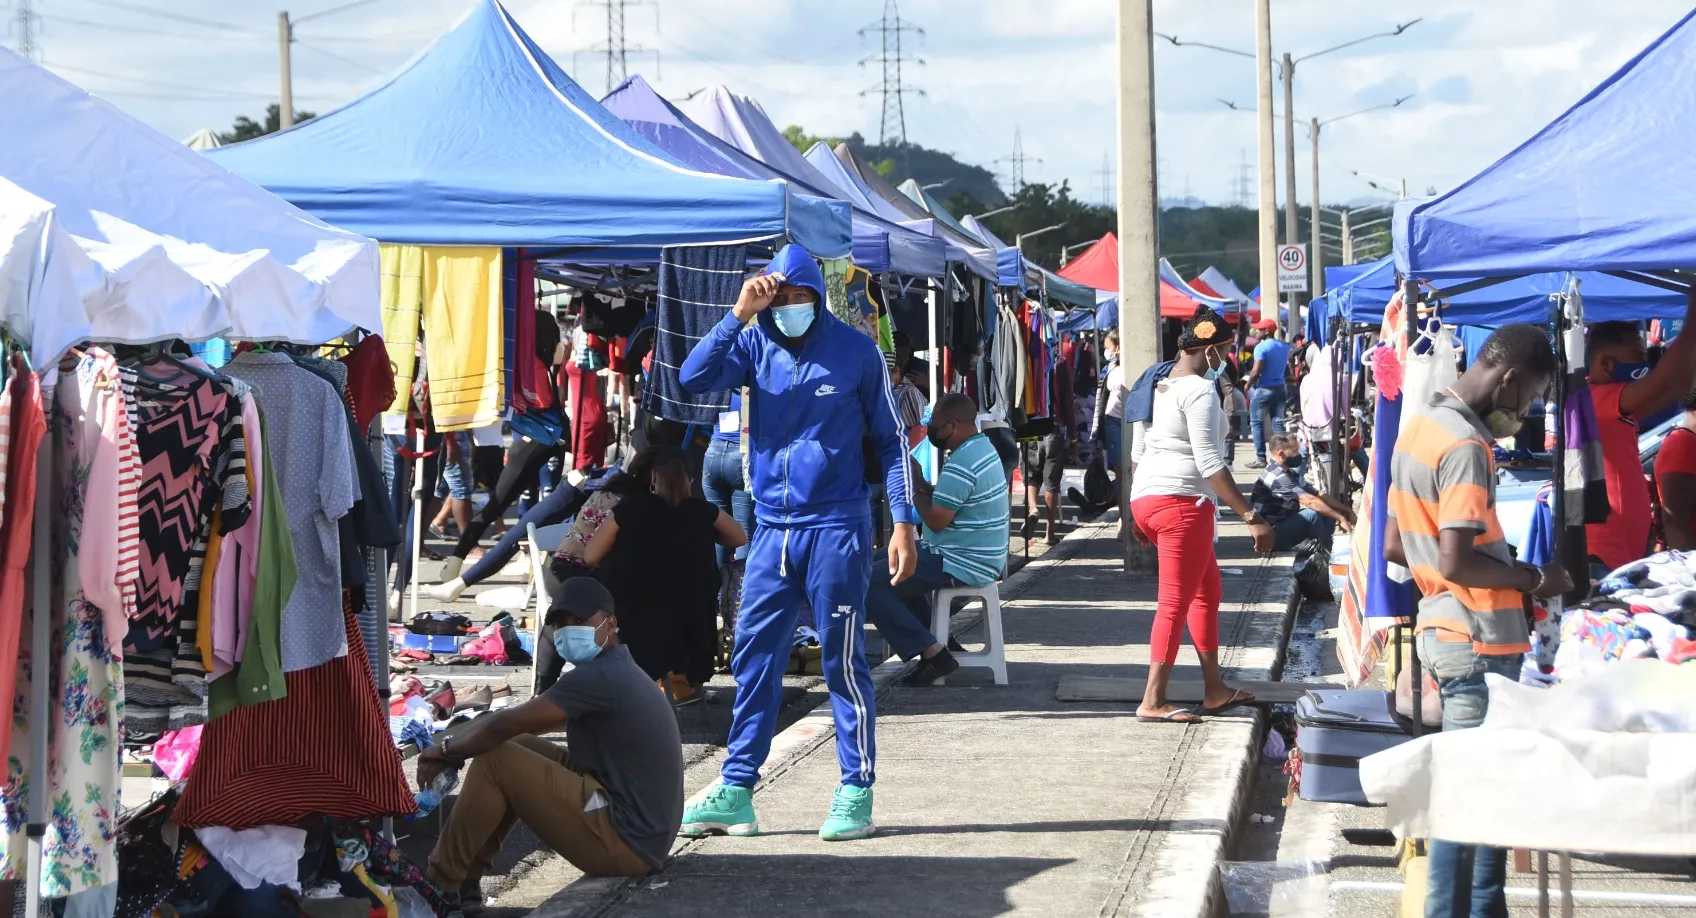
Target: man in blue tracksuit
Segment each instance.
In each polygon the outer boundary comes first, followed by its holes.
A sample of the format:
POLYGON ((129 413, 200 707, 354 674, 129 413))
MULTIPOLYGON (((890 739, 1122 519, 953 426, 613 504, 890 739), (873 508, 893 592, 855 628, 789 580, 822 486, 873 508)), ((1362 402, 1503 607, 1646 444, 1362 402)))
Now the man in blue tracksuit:
POLYGON ((865 604, 874 549, 862 441, 869 434, 884 472, 895 529, 889 548, 890 570, 896 583, 911 575, 916 561, 916 514, 911 505, 905 438, 897 420, 885 362, 874 341, 829 313, 821 270, 804 248, 790 244, 777 252, 765 273, 746 281, 735 309, 697 344, 681 368, 681 383, 695 393, 750 387, 750 481, 758 526, 747 561, 732 669, 738 688, 721 784, 683 816, 682 834, 754 835, 759 832, 750 797, 773 737, 798 616, 807 611, 821 641, 823 667, 832 700, 842 778, 819 836, 828 841, 870 836, 874 769, 874 692, 862 645, 865 604))

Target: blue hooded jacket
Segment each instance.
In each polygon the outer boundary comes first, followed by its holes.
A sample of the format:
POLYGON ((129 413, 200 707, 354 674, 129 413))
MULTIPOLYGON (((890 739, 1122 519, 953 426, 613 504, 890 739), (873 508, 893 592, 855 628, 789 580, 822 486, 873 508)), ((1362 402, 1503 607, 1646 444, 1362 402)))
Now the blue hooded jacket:
POLYGON ((761 526, 796 528, 869 524, 871 517, 861 438, 870 434, 885 477, 891 513, 897 522, 917 523, 907 476, 907 444, 896 414, 885 361, 874 340, 834 317, 827 307, 823 277, 812 256, 792 243, 777 252, 766 272, 783 274, 786 283, 811 289, 816 295, 817 314, 799 350, 792 349, 777 330, 769 308, 746 328, 731 312, 695 346, 679 371, 683 387, 698 393, 750 387, 750 487, 761 526))

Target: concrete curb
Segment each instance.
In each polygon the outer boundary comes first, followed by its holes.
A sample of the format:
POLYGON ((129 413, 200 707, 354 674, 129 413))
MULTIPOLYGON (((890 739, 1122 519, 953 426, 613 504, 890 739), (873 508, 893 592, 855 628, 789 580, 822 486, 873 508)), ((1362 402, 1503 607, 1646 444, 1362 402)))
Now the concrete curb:
MULTIPOLYGON (((1153 880, 1138 890, 1121 887, 1118 901, 1105 904, 1102 914, 1191 918, 1218 914, 1224 900, 1219 870, 1253 795, 1259 749, 1266 729, 1266 715, 1258 710, 1252 718, 1213 720, 1194 736, 1171 767, 1185 771, 1184 786, 1191 791, 1181 800, 1163 800, 1158 806, 1172 805, 1172 819, 1217 821, 1218 829, 1159 840, 1150 838, 1127 858, 1121 877, 1127 884, 1146 856, 1153 856, 1153 880), (1227 756, 1196 756, 1212 736, 1241 751, 1227 756), (1217 803, 1222 795, 1229 800, 1223 819, 1217 817, 1217 803), (1219 731, 1230 731, 1231 737, 1218 737, 1219 731)), ((530 918, 584 918, 609 914, 647 884, 664 881, 663 874, 640 878, 580 878, 530 913, 530 918)), ((1276 624, 1272 658, 1267 667, 1241 666, 1244 647, 1240 639, 1229 645, 1235 650, 1225 662, 1228 672, 1272 678, 1282 669, 1287 638, 1300 602, 1294 579, 1288 575, 1289 554, 1267 559, 1255 568, 1269 589, 1285 588, 1282 614, 1276 624)), ((834 737, 833 720, 828 700, 775 738, 757 793, 834 737)), ((1117 526, 1117 512, 1110 511, 1095 522, 1082 525, 1002 584, 1001 600, 1011 601, 1031 588, 1052 569, 1075 555, 1084 541, 1117 526)), ((894 658, 873 669, 874 686, 881 699, 906 667, 894 658)), ((955 618, 956 633, 965 634, 982 624, 982 613, 974 609, 955 618)), ((671 856, 687 853, 699 841, 680 839, 671 856)), ((690 799, 691 804, 706 794, 705 787, 690 799)), ((1245 612, 1264 603, 1244 602, 1245 612)))
MULTIPOLYGON (((664 873, 638 878, 608 878, 582 877, 564 888, 531 912, 527 918, 589 918, 607 914, 642 886, 662 878, 664 873)), ((775 736, 755 794, 779 778, 805 757, 834 739, 834 721, 830 700, 826 700, 798 721, 775 736)), ((1093 538, 1098 530, 1117 523, 1117 512, 1111 510, 1095 522, 1080 525, 1001 584, 1000 599, 1004 603, 1025 593, 1053 568, 1074 556, 1085 538, 1093 538)), ((875 693, 882 700, 906 668, 906 662, 892 657, 872 670, 875 693)), ((975 607, 953 618, 950 632, 956 636, 968 634, 983 624, 982 607, 975 607)), ((679 839, 670 853, 673 859, 698 845, 701 840, 679 839)), ((709 784, 686 800, 685 808, 701 801, 715 784, 709 784)))

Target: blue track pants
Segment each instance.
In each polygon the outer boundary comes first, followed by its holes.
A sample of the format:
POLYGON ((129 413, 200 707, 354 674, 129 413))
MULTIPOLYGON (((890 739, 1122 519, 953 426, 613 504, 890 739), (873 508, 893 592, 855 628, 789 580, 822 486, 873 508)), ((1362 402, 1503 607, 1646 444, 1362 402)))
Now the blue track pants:
POLYGON ((771 747, 781 704, 784 671, 787 667, 799 616, 808 613, 821 641, 823 668, 833 707, 838 755, 844 783, 870 787, 874 781, 874 739, 875 697, 863 645, 865 605, 873 553, 870 524, 806 530, 759 526, 747 561, 732 671, 738 687, 722 776, 725 783, 752 788, 771 747))

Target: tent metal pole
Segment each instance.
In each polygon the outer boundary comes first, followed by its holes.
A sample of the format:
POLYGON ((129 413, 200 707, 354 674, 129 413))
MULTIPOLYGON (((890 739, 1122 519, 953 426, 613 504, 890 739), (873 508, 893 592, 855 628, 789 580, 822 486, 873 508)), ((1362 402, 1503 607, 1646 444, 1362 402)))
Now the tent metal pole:
POLYGON ((29 786, 27 798, 27 842, 26 915, 32 918, 40 914, 41 876, 47 808, 48 773, 49 699, 52 670, 50 645, 51 629, 51 530, 49 517, 53 480, 53 435, 51 429, 51 405, 43 392, 43 407, 48 416, 49 428, 38 447, 37 474, 31 547, 32 587, 31 680, 29 704, 30 747, 28 770, 29 786))
POLYGON ((424 491, 423 475, 425 464, 423 455, 426 441, 424 430, 421 425, 416 436, 416 447, 418 455, 414 462, 414 472, 411 492, 412 500, 411 516, 414 521, 411 550, 412 554, 409 583, 408 622, 419 614, 419 586, 421 578, 422 534, 425 526, 423 497, 424 491))

